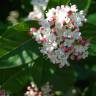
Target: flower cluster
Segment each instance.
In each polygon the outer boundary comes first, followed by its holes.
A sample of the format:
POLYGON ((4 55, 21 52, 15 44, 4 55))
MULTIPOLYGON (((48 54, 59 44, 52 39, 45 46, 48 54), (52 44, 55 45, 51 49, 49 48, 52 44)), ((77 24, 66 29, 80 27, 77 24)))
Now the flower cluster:
POLYGON ((27 87, 27 92, 26 90, 25 96, 52 96, 51 92, 52 90, 50 84, 49 86, 49 82, 48 82, 39 90, 35 84, 33 83, 30 84, 32 85, 27 87))
POLYGON ((0 90, 0 96, 9 96, 8 92, 5 91, 7 90, 1 89, 0 90))
POLYGON ((45 19, 43 13, 34 14, 36 13, 34 11, 32 15, 29 14, 30 18, 38 20, 39 23, 41 27, 38 29, 32 27, 30 30, 30 31, 38 43, 42 44, 42 46, 40 50, 44 55, 46 54, 51 61, 55 64, 59 64, 60 69, 61 68, 65 66, 63 65, 68 65, 69 67, 69 62, 67 61, 69 58, 73 60, 77 60, 84 59, 88 56, 88 51, 87 51, 89 44, 89 42, 87 40, 83 39, 81 35, 80 28, 83 24, 85 22, 86 22, 85 14, 83 10, 79 11, 78 10, 76 5, 67 6, 61 5, 62 6, 58 6, 55 8, 50 9, 46 14, 45 19), (39 14, 41 15, 38 15, 39 14))

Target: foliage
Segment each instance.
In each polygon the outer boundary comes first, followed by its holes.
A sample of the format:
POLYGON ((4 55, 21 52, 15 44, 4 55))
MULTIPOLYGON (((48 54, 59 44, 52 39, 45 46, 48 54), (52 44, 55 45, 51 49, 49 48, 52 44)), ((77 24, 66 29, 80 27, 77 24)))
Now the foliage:
POLYGON ((66 4, 71 4, 69 3, 75 4, 81 9, 85 10, 88 15, 87 14, 88 19, 88 23, 83 26, 85 27, 81 28, 82 32, 87 39, 89 39, 90 43, 89 52, 89 57, 84 60, 79 61, 75 62, 71 61, 71 66, 69 67, 65 67, 61 69, 59 69, 57 65, 53 65, 46 56, 44 56, 40 53, 39 48, 40 45, 35 42, 34 39, 29 36, 28 31, 31 26, 35 26, 35 24, 37 28, 38 26, 37 22, 33 21, 31 22, 24 19, 28 14, 31 8, 33 10, 29 0, 23 1, 25 0, 7 0, 5 4, 7 5, 0 5, 0 9, 2 14, 0 18, 0 84, 1 88, 7 90, 10 94, 10 96, 24 96, 24 94, 26 90, 27 85, 32 81, 34 81, 38 86, 39 87, 43 85, 48 81, 54 86, 53 88, 57 95, 55 96, 96 96, 96 91, 95 93, 96 87, 96 60, 95 62, 96 56, 96 13, 94 7, 95 9, 96 1, 94 0, 84 0, 84 2, 81 0, 51 0, 49 1, 47 9, 51 8, 57 5, 66 4), (17 10, 20 14, 17 24, 13 25, 6 20, 8 13, 12 10, 17 10), (71 91, 75 88, 76 92, 74 95, 71 91), (6 6, 4 13, 3 11, 2 6, 6 6))

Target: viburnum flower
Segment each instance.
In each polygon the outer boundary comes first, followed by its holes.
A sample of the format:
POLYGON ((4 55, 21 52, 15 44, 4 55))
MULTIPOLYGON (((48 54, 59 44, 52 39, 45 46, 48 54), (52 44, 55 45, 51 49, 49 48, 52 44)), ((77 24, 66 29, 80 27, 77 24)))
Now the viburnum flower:
POLYGON ((37 86, 32 82, 30 86, 27 87, 27 92, 26 90, 25 96, 54 96, 51 94, 52 90, 51 87, 48 81, 44 86, 42 86, 40 90, 39 90, 37 86))
MULTIPOLYGON (((43 13, 42 16, 38 17, 38 19, 37 20, 40 26, 41 27, 37 29, 32 27, 31 29, 30 27, 30 31, 38 43, 40 43, 42 46, 40 50, 43 54, 48 56, 48 57, 51 61, 51 62, 55 64, 59 64, 60 69, 61 68, 65 65, 69 66, 70 65, 68 61, 69 58, 73 60, 77 60, 84 59, 88 56, 88 48, 89 44, 88 40, 83 39, 81 35, 80 28, 82 25, 83 27, 83 23, 87 21, 85 17, 85 14, 83 10, 79 11, 78 10, 76 5, 70 5, 72 6, 64 5, 60 5, 62 6, 58 6, 55 8, 49 9, 49 11, 45 13, 45 19, 43 13)), ((34 19, 33 16, 32 19, 34 19)))

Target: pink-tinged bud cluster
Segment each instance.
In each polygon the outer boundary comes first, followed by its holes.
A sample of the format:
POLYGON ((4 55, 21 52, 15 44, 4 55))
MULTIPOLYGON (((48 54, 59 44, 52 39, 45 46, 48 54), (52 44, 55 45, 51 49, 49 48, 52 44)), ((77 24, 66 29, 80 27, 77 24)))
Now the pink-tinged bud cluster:
POLYGON ((0 89, 0 96, 9 96, 9 94, 4 90, 0 89))
POLYGON ((85 15, 83 11, 78 11, 76 5, 68 6, 60 5, 62 6, 58 6, 55 8, 49 9, 49 10, 46 14, 45 19, 43 15, 42 18, 38 19, 38 21, 41 26, 39 29, 31 28, 30 31, 33 35, 37 42, 42 44, 41 52, 44 54, 46 54, 51 61, 55 64, 59 64, 60 68, 61 68, 65 65, 69 65, 69 62, 67 61, 70 57, 72 60, 76 60, 85 59, 88 55, 88 50, 87 52, 88 46, 89 44, 87 40, 83 40, 82 36, 81 35, 80 28, 86 20, 85 15))
POLYGON ((27 87, 27 92, 26 90, 25 96, 53 96, 51 92, 52 92, 51 85, 50 87, 49 82, 47 82, 44 86, 43 85, 39 91, 38 87, 33 83, 31 83, 31 85, 27 87))

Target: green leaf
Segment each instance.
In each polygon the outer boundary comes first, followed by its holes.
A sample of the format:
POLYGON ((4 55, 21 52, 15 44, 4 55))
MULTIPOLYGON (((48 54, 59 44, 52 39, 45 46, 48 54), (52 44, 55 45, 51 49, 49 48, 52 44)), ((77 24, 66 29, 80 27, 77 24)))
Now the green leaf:
POLYGON ((83 1, 81 0, 50 0, 48 6, 48 8, 52 8, 57 6, 64 5, 71 3, 72 4, 76 4, 79 9, 79 10, 83 10, 88 11, 89 8, 91 4, 91 0, 84 0, 82 4, 81 2, 83 1))
POLYGON ((83 10, 88 11, 89 8, 91 4, 91 0, 82 0, 84 1, 80 0, 70 0, 71 5, 72 4, 76 4, 79 9, 79 10, 83 10))
POLYGON ((8 28, 4 34, 3 32, 3 34, 0 38, 0 69, 4 68, 8 68, 20 66, 20 65, 29 63, 30 62, 35 62, 33 61, 37 58, 40 53, 38 49, 38 47, 39 47, 37 43, 33 40, 33 43, 31 38, 30 40, 31 37, 28 36, 28 31, 32 25, 33 27, 35 24, 38 28, 38 24, 37 23, 33 21, 34 22, 23 22, 11 27, 12 28, 8 28))
POLYGON ((34 64, 32 65, 34 66, 30 66, 31 63, 27 65, 24 65, 17 67, 11 69, 6 69, 5 73, 3 68, 2 73, 4 74, 0 74, 0 76, 5 77, 2 79, 6 79, 1 85, 2 88, 7 90, 8 91, 9 91, 12 96, 23 96, 23 95, 26 90, 24 91, 30 83, 32 81, 36 83, 39 88, 45 84, 47 82, 51 82, 49 83, 53 86, 52 88, 57 91, 62 91, 60 92, 64 93, 72 87, 74 83, 74 76, 73 72, 74 74, 73 68, 67 68, 59 69, 57 65, 53 65, 53 64, 48 61, 50 60, 45 60, 44 58, 38 57, 40 58, 36 59, 34 64), (8 76, 8 72, 7 74, 5 74, 9 71, 10 70, 10 72, 8 76), (9 76, 9 78, 7 77, 9 76), (11 71, 12 70, 14 71, 11 71), (14 73, 11 73, 12 72, 14 73))
MULTIPOLYGON (((32 81, 33 80, 31 74, 29 73, 31 73, 28 67, 26 66, 21 66, 23 67, 14 68, 9 70, 12 72, 11 70, 15 70, 15 73, 11 73, 11 76, 9 78, 5 78, 8 79, 6 81, 2 83, 2 88, 8 91, 9 92, 11 96, 23 96, 24 94, 24 88, 23 90, 24 86, 26 88, 28 83, 32 81), (19 95, 16 95, 17 94, 19 95)), ((6 72, 9 72, 7 68, 6 72)), ((5 76, 7 76, 5 72, 4 76, 5 76)), ((4 75, 0 75, 1 76, 2 76, 4 75)), ((2 71, 4 71, 3 69, 2 71)))
MULTIPOLYGON (((53 84, 52 85, 54 89, 54 90, 58 91, 62 91, 64 93, 71 87, 73 86, 73 83, 75 79, 74 76, 74 71, 72 67, 70 66, 69 68, 65 66, 65 68, 60 69, 58 65, 53 65, 55 64, 50 63, 50 60, 44 58, 42 61, 42 59, 40 60, 36 59, 41 62, 39 64, 41 65, 42 64, 43 69, 42 67, 41 81, 39 84, 44 85, 47 81, 51 83, 49 84, 53 84)), ((34 69, 36 73, 36 71, 33 66, 33 71, 34 69)), ((39 71, 39 68, 38 69, 39 71)), ((38 80, 38 77, 37 78, 38 80)))
POLYGON ((29 41, 28 39, 28 41, 17 48, 13 50, 7 54, 3 56, 0 60, 1 64, 0 62, 0 69, 9 68, 19 66, 23 64, 26 64, 30 62, 34 62, 34 59, 35 61, 38 57, 38 55, 39 57, 41 53, 40 52, 38 48, 39 47, 37 43, 34 41, 33 42, 31 38, 29 41))
POLYGON ((95 44, 96 42, 96 31, 95 30, 96 26, 92 24, 88 23, 86 23, 86 25, 85 23, 81 29, 80 29, 82 33, 82 37, 88 40, 90 40, 88 41, 92 44, 95 44))
POLYGON ((90 85, 87 89, 84 94, 86 94, 83 96, 96 96, 96 82, 91 84, 90 85))
POLYGON ((29 84, 33 81, 34 82, 39 86, 42 84, 40 84, 43 79, 42 72, 43 68, 44 69, 43 65, 46 63, 44 62, 43 64, 43 59, 41 57, 37 59, 36 60, 34 63, 34 64, 31 62, 25 65, 20 66, 8 69, 0 69, 0 77, 4 77, 2 78, 3 80, 4 81, 0 80, 0 83, 2 88, 8 90, 11 95, 12 96, 22 96, 24 95, 24 91, 25 93, 27 89, 26 89, 29 84), (26 90, 24 90, 25 88, 26 90))
POLYGON ((96 13, 89 15, 88 18, 88 23, 95 25, 96 25, 96 13))
POLYGON ((14 49, 21 45, 25 42, 30 39, 30 36, 28 36, 28 32, 31 26, 32 27, 33 25, 33 28, 35 24, 36 26, 35 27, 39 26, 38 25, 37 22, 33 21, 31 22, 24 22, 18 23, 18 24, 7 28, 7 29, 0 37, 0 50, 4 50, 4 53, 3 51, 1 55, 0 53, 0 57, 3 57, 1 56, 5 55, 14 49), (8 46, 12 47, 8 50, 5 48, 5 51, 4 48, 1 47, 3 47, 2 44, 8 46))
POLYGON ((0 58, 2 56, 9 51, 15 48, 17 44, 16 42, 5 38, 0 37, 0 58))
POLYGON ((89 51, 89 55, 94 56, 96 56, 96 44, 90 44, 89 51))
POLYGON ((4 23, 0 21, 0 35, 1 35, 5 32, 7 28, 7 24, 4 23))
POLYGON ((95 53, 96 49, 96 30, 95 32, 96 28, 95 30, 96 26, 96 25, 94 25, 92 24, 88 23, 84 25, 84 26, 81 30, 83 38, 87 39, 87 41, 88 39, 90 44, 89 47, 89 55, 94 56, 96 56, 96 51, 95 53))
POLYGON ((47 5, 47 10, 51 8, 53 8, 57 6, 64 5, 68 4, 70 1, 71 0, 49 0, 48 7, 47 5))

